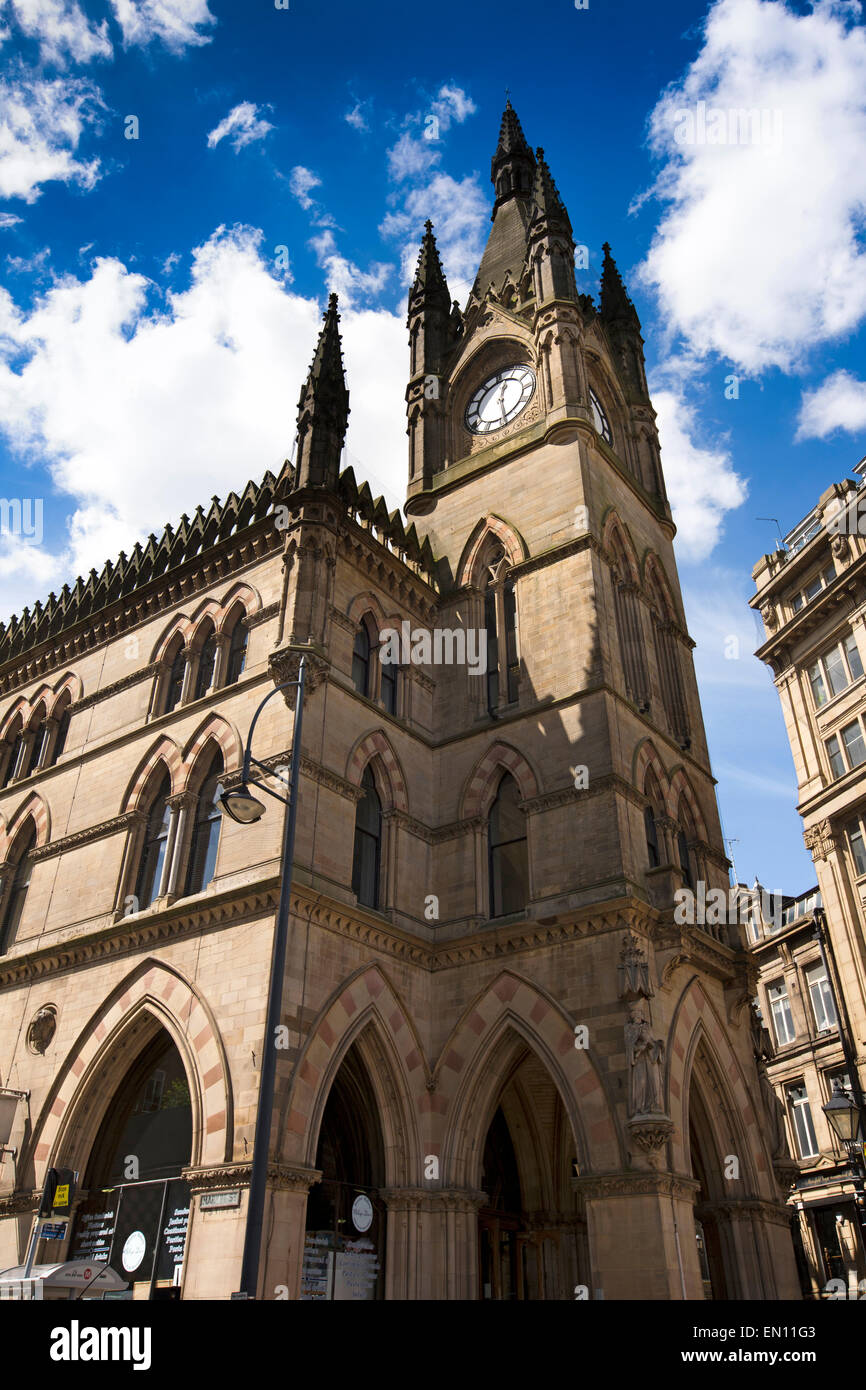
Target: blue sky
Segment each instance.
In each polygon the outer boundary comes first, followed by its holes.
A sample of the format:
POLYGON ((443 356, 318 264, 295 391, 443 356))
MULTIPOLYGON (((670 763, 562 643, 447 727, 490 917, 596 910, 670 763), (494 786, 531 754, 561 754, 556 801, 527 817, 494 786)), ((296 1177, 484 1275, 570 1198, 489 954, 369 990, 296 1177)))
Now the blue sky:
POLYGON ((542 146, 591 264, 578 276, 584 292, 596 293, 603 241, 609 240, 642 320, 669 490, 680 530, 677 550, 723 821, 741 878, 797 893, 815 881, 802 839, 790 753, 771 676, 751 655, 761 637, 747 604, 754 562, 775 544, 774 516, 785 533, 866 453, 866 254, 866 35, 859 3, 720 0, 716 3, 495 3, 406 5, 211 0, 0 0, 0 497, 42 499, 40 534, 0 537, 0 616, 9 615, 202 503, 278 466, 291 450, 295 411, 328 290, 340 292, 352 411, 347 451, 356 471, 398 506, 404 490, 405 295, 425 217, 433 218, 454 297, 465 300, 490 223, 489 169, 507 86, 530 143, 542 146), (711 113, 758 109, 763 123, 747 130, 711 113))

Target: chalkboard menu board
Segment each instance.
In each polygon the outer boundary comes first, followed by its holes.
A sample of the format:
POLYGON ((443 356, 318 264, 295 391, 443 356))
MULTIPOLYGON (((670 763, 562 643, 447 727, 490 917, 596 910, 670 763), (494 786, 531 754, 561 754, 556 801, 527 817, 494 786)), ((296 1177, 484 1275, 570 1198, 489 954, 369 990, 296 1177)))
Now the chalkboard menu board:
POLYGON ((76 1215, 69 1258, 109 1264, 117 1273, 133 1282, 149 1281, 155 1269, 156 1280, 172 1280, 183 1260, 190 1212, 190 1193, 188 1184, 179 1178, 171 1180, 124 1184, 89 1198, 81 1205, 76 1215))
POLYGON ((77 1213, 74 1231, 68 1258, 72 1260, 85 1259, 94 1263, 110 1263, 111 1249, 115 1228, 118 1192, 100 1194, 82 1204, 77 1213))
POLYGON ((307 1231, 305 1240, 300 1297, 302 1301, 322 1301, 332 1299, 336 1301, 375 1300, 379 1268, 378 1254, 374 1241, 368 1237, 352 1239, 336 1236, 327 1231, 307 1231))
POLYGON ((157 1270, 157 1279, 174 1278, 175 1268, 181 1265, 183 1261, 190 1211, 190 1198, 188 1185, 179 1179, 169 1184, 168 1195, 160 1239, 159 1258, 157 1270))

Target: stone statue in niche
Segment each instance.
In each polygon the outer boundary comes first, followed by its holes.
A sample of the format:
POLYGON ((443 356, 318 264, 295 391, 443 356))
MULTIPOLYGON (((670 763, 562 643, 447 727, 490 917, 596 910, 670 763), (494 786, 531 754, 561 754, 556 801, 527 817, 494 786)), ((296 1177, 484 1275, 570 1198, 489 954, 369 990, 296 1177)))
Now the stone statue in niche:
POLYGON ((666 1046, 662 1040, 653 1037, 649 1022, 642 1010, 638 1007, 629 1018, 625 1026, 626 1057, 629 1070, 629 1115, 664 1114, 662 1095, 662 1070, 666 1046))
POLYGON ((617 967, 618 981, 618 997, 630 1004, 637 1000, 650 997, 654 992, 650 984, 648 963, 638 938, 630 932, 623 937, 619 963, 617 967))

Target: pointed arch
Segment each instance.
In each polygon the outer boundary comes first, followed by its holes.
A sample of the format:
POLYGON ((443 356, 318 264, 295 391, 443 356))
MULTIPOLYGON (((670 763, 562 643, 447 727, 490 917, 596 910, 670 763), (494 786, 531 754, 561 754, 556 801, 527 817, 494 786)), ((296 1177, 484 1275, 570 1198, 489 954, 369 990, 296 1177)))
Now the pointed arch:
POLYGON ((221 600, 215 625, 218 632, 225 631, 234 609, 239 606, 243 609, 244 615, 248 617, 260 611, 263 605, 259 592, 247 583, 237 582, 226 593, 221 600))
POLYGON ((51 834, 51 821, 49 808, 43 797, 33 791, 19 806, 8 821, 4 831, 0 831, 0 862, 5 861, 28 820, 33 820, 36 837, 36 847, 40 848, 50 842, 51 834))
POLYGON ((347 611, 348 618, 357 626, 367 613, 371 613, 374 619, 378 633, 387 623, 387 618, 380 600, 373 591, 368 590, 355 596, 349 605, 347 611))
POLYGON ((304 1044, 281 1117, 280 1130, 292 1160, 314 1167, 322 1119, 333 1082, 351 1046, 357 1043, 376 1093, 385 1147, 389 1184, 415 1184, 421 1181, 422 1152, 416 1117, 430 1109, 430 1093, 425 1084, 429 1074, 423 1063, 423 1049, 406 1006, 393 983, 378 964, 366 964, 338 986, 324 1002, 304 1044))
POLYGON ((510 565, 516 565, 529 557, 529 549, 519 531, 498 515, 490 513, 477 522, 464 547, 457 569, 457 587, 464 587, 471 584, 481 588, 478 572, 479 562, 488 539, 493 538, 501 544, 510 565))
POLYGON ((371 763, 377 791, 384 810, 400 810, 408 813, 409 807, 407 785, 398 757, 384 730, 378 729, 366 734, 357 741, 349 755, 345 777, 353 786, 360 787, 363 774, 367 764, 371 763))
POLYGON ((226 1050, 215 1019, 205 999, 178 969, 149 956, 125 976, 93 1013, 68 1052, 47 1095, 22 1161, 41 1186, 47 1166, 67 1166, 84 1170, 93 1137, 130 1063, 148 1040, 148 1033, 163 1025, 180 1052, 188 1078, 193 1112, 192 1166, 220 1164, 231 1160, 234 1135, 232 1089, 226 1050))
POLYGON ((5 741, 11 736, 16 725, 20 719, 21 728, 25 727, 26 721, 29 716, 30 704, 23 697, 19 697, 10 708, 0 725, 0 741, 5 741))
POLYGON ((187 648, 192 630, 192 624, 190 618, 186 615, 181 614, 174 618, 165 629, 157 641, 152 651, 149 664, 168 660, 170 652, 173 657, 176 653, 172 650, 176 644, 176 639, 179 638, 182 647, 187 648))
POLYGON ((49 704, 49 715, 53 718, 58 717, 58 711, 62 711, 67 702, 74 703, 83 697, 83 684, 77 673, 71 672, 64 675, 55 685, 53 689, 53 698, 49 704))
POLYGON ((669 777, 656 747, 651 737, 646 737, 637 744, 632 757, 632 785, 643 794, 648 772, 652 771, 656 778, 664 800, 662 804, 667 809, 668 801, 669 777))
POLYGON ((602 538, 603 549, 613 558, 615 563, 619 561, 624 571, 619 577, 630 582, 639 589, 641 584, 640 567, 636 551, 629 531, 614 508, 609 508, 603 521, 602 538))
POLYGON ((649 549, 644 556, 643 565, 644 586, 651 601, 657 609, 659 619, 680 625, 671 585, 664 567, 657 553, 649 549))
POLYGON ((487 815, 503 771, 510 773, 517 783, 524 801, 537 796, 540 790, 538 778, 524 755, 510 744, 498 740, 489 746, 476 764, 464 785, 459 812, 461 820, 487 815))
POLYGON ((185 767, 179 749, 173 739, 163 735, 153 746, 140 762, 128 785, 121 804, 121 810, 125 812, 142 809, 144 797, 158 766, 162 764, 170 779, 172 795, 183 790, 185 767))
POLYGON ((243 747, 237 728, 223 716, 212 712, 199 726, 188 741, 183 751, 182 759, 185 771, 184 786, 188 785, 194 774, 195 769, 207 761, 206 746, 210 742, 221 750, 224 769, 227 774, 241 769, 243 761, 243 747))
POLYGON ((469 1004, 442 1049, 434 1071, 439 1107, 444 1116, 441 1163, 444 1178, 458 1187, 472 1185, 496 1099, 513 1062, 516 1042, 521 1042, 539 1057, 557 1088, 570 1124, 581 1171, 601 1172, 625 1167, 625 1148, 612 1104, 591 1049, 575 1048, 574 1023, 551 995, 507 967, 469 1004))
POLYGON ((25 731, 32 732, 48 718, 49 708, 46 697, 40 695, 38 698, 34 698, 24 723, 25 731))
POLYGON ((666 810, 668 815, 675 820, 679 820, 680 800, 684 801, 690 813, 698 838, 704 841, 708 840, 707 827, 691 780, 683 767, 679 765, 671 775, 668 788, 666 810))
POLYGON ((742 1186, 756 1195, 760 1187, 775 1202, 776 1194, 770 1159, 756 1103, 720 1018, 698 977, 694 976, 685 986, 673 1012, 666 1051, 668 1111, 676 1126, 671 1140, 674 1172, 688 1173, 691 1166, 688 1150, 689 1120, 689 1092, 699 1047, 703 1041, 705 1054, 711 1061, 712 1083, 720 1102, 709 1107, 714 1113, 717 1140, 722 1155, 733 1154, 741 1157, 742 1186))

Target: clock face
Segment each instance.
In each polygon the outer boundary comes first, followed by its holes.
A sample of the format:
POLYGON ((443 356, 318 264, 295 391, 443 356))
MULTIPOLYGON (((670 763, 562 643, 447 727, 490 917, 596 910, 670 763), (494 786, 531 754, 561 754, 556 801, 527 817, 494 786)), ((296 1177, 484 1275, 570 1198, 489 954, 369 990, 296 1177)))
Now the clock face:
POLYGON ((516 365, 503 368, 483 383, 474 394, 466 410, 465 418, 468 429, 475 434, 491 433, 505 426, 524 410, 534 393, 536 381, 534 371, 526 365, 516 365))
POLYGON ((608 444, 612 444, 612 436, 609 422, 602 406, 594 391, 590 389, 589 394, 594 423, 597 431, 608 444))

